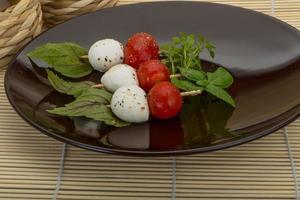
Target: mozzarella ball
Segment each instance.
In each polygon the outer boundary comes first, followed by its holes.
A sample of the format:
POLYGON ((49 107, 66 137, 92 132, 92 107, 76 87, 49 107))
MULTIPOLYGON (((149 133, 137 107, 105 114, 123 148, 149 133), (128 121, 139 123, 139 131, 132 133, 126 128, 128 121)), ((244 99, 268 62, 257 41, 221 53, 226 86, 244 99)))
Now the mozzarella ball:
POLYGON ((138 82, 137 74, 134 68, 130 67, 129 65, 123 64, 119 64, 115 66, 114 66, 111 68, 102 76, 101 81, 101 82, 108 91, 113 92, 115 91, 119 88, 123 86, 130 85, 136 85, 140 84, 138 82))
POLYGON ((111 107, 112 111, 116 116, 125 121, 134 123, 138 123, 148 121, 149 117, 149 109, 145 91, 141 88, 135 85, 130 85, 128 86, 123 86, 116 90, 112 97, 111 103, 111 107))
POLYGON ((88 54, 88 58, 90 63, 94 69, 103 72, 107 71, 109 68, 115 65, 122 63, 123 61, 124 56, 123 51, 123 47, 121 43, 113 39, 103 39, 105 40, 100 40, 93 44, 90 48, 88 54))

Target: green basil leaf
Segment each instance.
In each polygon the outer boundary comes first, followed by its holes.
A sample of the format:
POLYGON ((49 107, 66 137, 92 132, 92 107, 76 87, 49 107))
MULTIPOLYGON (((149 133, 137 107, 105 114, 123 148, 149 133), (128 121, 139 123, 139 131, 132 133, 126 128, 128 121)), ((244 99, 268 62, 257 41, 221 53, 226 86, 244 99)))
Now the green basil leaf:
POLYGON ((186 78, 192 81, 197 81, 206 79, 206 76, 204 72, 202 71, 201 71, 194 69, 190 68, 186 68, 180 67, 179 70, 182 75, 186 78))
POLYGON ((196 82, 196 84, 202 86, 202 87, 206 87, 208 84, 209 83, 208 80, 204 79, 202 80, 200 80, 196 82))
POLYGON ((181 80, 176 78, 172 78, 171 80, 172 84, 173 84, 178 88, 185 91, 198 90, 202 90, 203 88, 189 81, 185 80, 181 80))
POLYGON ((47 71, 48 79, 50 83, 53 87, 56 90, 61 93, 71 95, 75 97, 77 97, 81 95, 82 93, 83 92, 90 88, 92 88, 90 87, 96 83, 94 83, 89 81, 77 82, 68 82, 58 77, 55 73, 50 70, 45 70, 47 71))
POLYGON ((209 84, 212 84, 219 87, 223 88, 227 88, 233 83, 233 79, 232 75, 224 68, 220 67, 213 72, 212 73, 208 72, 207 75, 209 84))
POLYGON ((102 121, 107 124, 112 126, 121 127, 129 125, 129 123, 123 121, 117 118, 107 106, 111 103, 112 94, 104 89, 99 89, 90 87, 95 83, 86 81, 82 82, 69 82, 65 81, 57 76, 56 74, 49 70, 47 70, 48 78, 52 86, 59 92, 77 97, 75 101, 65 105, 64 107, 56 108, 52 110, 48 110, 48 112, 54 114, 63 116, 74 117, 85 117, 90 118, 96 120, 102 121))
POLYGON ((89 63, 81 61, 80 57, 87 54, 87 50, 75 43, 71 43, 65 42, 67 43, 48 43, 39 47, 27 54, 31 58, 40 60, 47 63, 52 68, 66 77, 77 78, 83 77, 91 73, 93 69, 89 63))
POLYGON ((107 104, 109 104, 111 102, 112 94, 106 90, 104 89, 90 88, 84 92, 77 98, 78 100, 82 99, 82 100, 84 99, 95 102, 102 103, 103 101, 107 104))
POLYGON ((204 89, 206 91, 220 99, 226 102, 232 106, 235 107, 235 102, 233 98, 229 95, 227 91, 223 89, 212 84, 207 85, 204 89))
POLYGON ((90 88, 90 89, 81 94, 76 100, 68 104, 63 107, 56 108, 52 110, 47 110, 49 113, 63 116, 74 117, 85 117, 100 121, 102 121, 108 125, 111 125, 117 127, 121 127, 130 125, 130 123, 123 121, 118 118, 112 113, 111 109, 106 106, 110 102, 111 94, 108 96, 108 92, 103 89, 90 88))

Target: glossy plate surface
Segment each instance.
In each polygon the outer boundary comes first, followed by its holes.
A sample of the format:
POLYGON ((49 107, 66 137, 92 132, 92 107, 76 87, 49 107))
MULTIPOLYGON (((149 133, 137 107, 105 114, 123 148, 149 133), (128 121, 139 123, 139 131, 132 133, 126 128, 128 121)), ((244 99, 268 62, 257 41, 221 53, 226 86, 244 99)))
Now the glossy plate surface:
MULTIPOLYGON (((50 136, 73 145, 100 152, 119 153, 134 155, 161 155, 182 154, 211 151, 225 148, 250 141, 275 131, 292 121, 300 114, 300 33, 292 27, 274 18, 250 10, 219 4, 192 2, 157 2, 117 7, 106 9, 70 20, 47 31, 35 39, 22 50, 8 68, 5 79, 5 87, 9 100, 16 111, 30 124, 50 136), (182 113, 176 118, 166 121, 151 120, 147 123, 134 125, 124 128, 116 129, 91 120, 80 118, 73 119, 49 116, 44 110, 54 106, 60 106, 73 100, 69 97, 55 92, 49 85, 43 70, 33 65, 25 55, 36 47, 47 42, 63 42, 67 41, 76 42, 87 48, 95 41, 105 38, 114 38, 123 42, 131 35, 137 32, 148 32, 154 35, 161 44, 168 41, 180 32, 195 33, 201 33, 211 40, 217 47, 215 60, 210 60, 207 54, 200 55, 202 59, 207 61, 207 65, 219 65, 227 67, 235 77, 235 82, 230 91, 236 101, 237 105, 235 109, 219 101, 207 103, 205 98, 199 97, 186 98, 182 113)), ((95 73, 86 78, 99 81, 101 74, 95 73)))

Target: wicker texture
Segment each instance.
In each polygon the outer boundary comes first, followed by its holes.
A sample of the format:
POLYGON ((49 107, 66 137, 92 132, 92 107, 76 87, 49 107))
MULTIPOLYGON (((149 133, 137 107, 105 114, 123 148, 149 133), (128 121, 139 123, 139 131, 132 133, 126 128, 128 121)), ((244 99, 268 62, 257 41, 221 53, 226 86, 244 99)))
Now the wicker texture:
POLYGON ((111 7, 117 4, 118 0, 40 0, 42 4, 43 13, 45 22, 48 27, 58 24, 73 17, 86 13, 95 11, 104 8, 111 7))
POLYGON ((6 9, 4 12, 0 12, 0 69, 7 65, 10 61, 14 54, 30 40, 41 32, 42 24, 43 24, 42 19, 42 13, 40 4, 38 0, 21 0, 19 3, 6 9))

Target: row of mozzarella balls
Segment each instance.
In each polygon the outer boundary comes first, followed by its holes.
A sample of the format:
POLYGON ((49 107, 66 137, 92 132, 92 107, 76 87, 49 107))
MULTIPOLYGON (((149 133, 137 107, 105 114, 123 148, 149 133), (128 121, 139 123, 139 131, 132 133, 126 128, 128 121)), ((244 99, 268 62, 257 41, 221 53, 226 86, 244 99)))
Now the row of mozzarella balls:
POLYGON ((111 107, 112 111, 116 116, 125 121, 130 122, 136 123, 148 121, 149 117, 149 109, 148 105, 145 91, 141 88, 140 89, 136 71, 134 68, 126 64, 122 64, 124 59, 123 45, 119 42, 113 39, 106 39, 95 42, 91 47, 88 54, 89 61, 93 68, 101 72, 105 72, 101 79, 101 82, 108 91, 113 92, 113 96, 111 102, 111 107))

